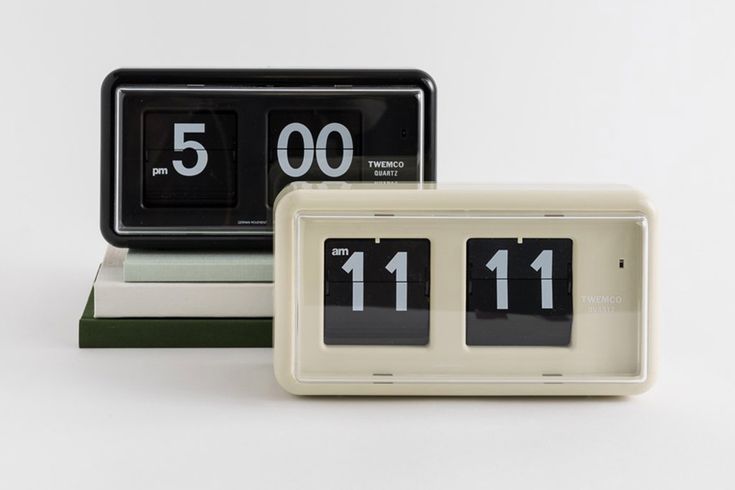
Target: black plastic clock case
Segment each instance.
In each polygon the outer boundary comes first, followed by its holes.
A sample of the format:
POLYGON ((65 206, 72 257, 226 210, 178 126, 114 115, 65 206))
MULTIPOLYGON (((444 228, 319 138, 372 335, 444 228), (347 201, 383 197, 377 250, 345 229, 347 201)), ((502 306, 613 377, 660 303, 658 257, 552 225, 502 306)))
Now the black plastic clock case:
MULTIPOLYGON (((421 144, 422 181, 431 182, 436 180, 436 91, 433 79, 421 70, 291 70, 153 69, 121 69, 110 73, 102 84, 101 117, 101 194, 100 223, 103 236, 111 244, 120 247, 163 249, 271 249, 272 233, 232 234, 223 233, 201 234, 161 234, 141 228, 144 232, 117 233, 115 223, 117 193, 115 188, 116 134, 121 131, 116 113, 118 88, 131 86, 150 87, 205 87, 215 90, 232 87, 247 87, 256 89, 327 88, 416 87, 422 91, 421 134, 415 136, 421 144)), ((128 199, 129 203, 133 202, 134 212, 160 214, 159 223, 169 224, 171 217, 228 214, 227 204, 237 199, 247 205, 250 200, 271 205, 274 197, 274 183, 269 181, 268 168, 256 170, 261 173, 254 179, 243 182, 246 177, 229 156, 226 140, 240 128, 227 128, 229 114, 215 109, 204 115, 215 122, 222 133, 216 144, 224 150, 210 153, 226 160, 238 172, 234 177, 240 186, 247 186, 247 196, 232 197, 232 189, 223 184, 227 179, 215 174, 209 177, 212 188, 203 189, 195 197, 202 203, 196 209, 180 205, 175 192, 143 184, 143 171, 151 171, 146 161, 149 155, 166 155, 170 159, 172 154, 159 151, 158 146, 166 146, 171 142, 149 145, 157 148, 149 150, 143 142, 148 141, 144 123, 153 126, 160 120, 177 123, 176 114, 170 110, 150 111, 148 107, 136 114, 132 124, 137 124, 131 138, 140 149, 141 157, 127 168, 126 172, 136 172, 137 181, 129 182, 129 193, 140 198, 128 199)), ((339 111, 323 111, 331 117, 342 117, 342 121, 351 131, 362 132, 359 119, 339 106, 339 111)), ((309 117, 315 118, 314 124, 321 124, 318 114, 296 108, 293 113, 309 127, 309 117)), ((285 111, 266 111, 267 118, 277 123, 285 111)), ((178 103, 179 99, 164 100, 163 106, 167 109, 178 103)), ((361 133, 354 142, 356 154, 363 143, 361 133)), ((266 159, 267 146, 272 143, 258 141, 266 159)), ((390 125, 394 118, 382 117, 381 125, 390 125)), ((265 129, 263 133, 267 141, 276 139, 265 129)), ((306 176, 290 180, 325 180, 306 176)), ((363 175, 366 166, 361 162, 363 175)))

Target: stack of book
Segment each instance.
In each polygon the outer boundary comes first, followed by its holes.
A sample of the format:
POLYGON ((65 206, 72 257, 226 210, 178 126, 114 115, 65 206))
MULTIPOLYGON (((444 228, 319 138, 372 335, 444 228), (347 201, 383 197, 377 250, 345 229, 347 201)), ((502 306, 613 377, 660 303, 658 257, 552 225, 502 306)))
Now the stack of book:
POLYGON ((205 252, 128 250, 110 246, 100 267, 86 306, 79 323, 79 347, 269 347, 272 342, 273 257, 271 253, 257 252, 205 252))

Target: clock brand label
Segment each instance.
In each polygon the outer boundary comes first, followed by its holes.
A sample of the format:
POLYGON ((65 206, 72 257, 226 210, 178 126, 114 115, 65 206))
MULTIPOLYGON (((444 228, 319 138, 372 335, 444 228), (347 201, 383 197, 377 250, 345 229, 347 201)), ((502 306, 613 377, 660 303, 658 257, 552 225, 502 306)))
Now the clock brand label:
POLYGON ((384 160, 378 161, 372 160, 368 160, 368 169, 372 171, 373 177, 377 180, 384 178, 388 178, 399 179, 403 170, 406 166, 405 161, 388 161, 384 160))
POLYGON ((582 305, 585 307, 585 311, 592 313, 612 313, 617 311, 623 304, 623 297, 620 295, 582 295, 581 298, 582 305))
POLYGON ((622 304, 623 300, 622 296, 616 295, 598 296, 594 296, 582 295, 582 302, 588 304, 622 304))

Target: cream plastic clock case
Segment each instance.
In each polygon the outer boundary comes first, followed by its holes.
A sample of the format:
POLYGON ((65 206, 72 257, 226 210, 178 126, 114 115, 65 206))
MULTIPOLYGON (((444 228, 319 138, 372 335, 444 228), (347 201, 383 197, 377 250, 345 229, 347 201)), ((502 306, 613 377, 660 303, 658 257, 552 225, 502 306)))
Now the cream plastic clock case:
POLYGON ((276 377, 285 390, 297 394, 370 395, 629 395, 645 391, 652 383, 655 337, 653 313, 654 241, 654 212, 644 196, 628 187, 470 186, 403 184, 322 184, 294 183, 277 198, 275 216, 274 364, 276 377))

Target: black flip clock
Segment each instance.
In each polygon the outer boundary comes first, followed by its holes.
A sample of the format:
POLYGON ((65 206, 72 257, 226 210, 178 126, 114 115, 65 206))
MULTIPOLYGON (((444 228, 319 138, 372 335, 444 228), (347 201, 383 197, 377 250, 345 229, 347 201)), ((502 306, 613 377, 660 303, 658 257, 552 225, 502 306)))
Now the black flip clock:
POLYGON ((101 185, 101 231, 106 240, 115 246, 145 248, 218 248, 269 249, 272 245, 272 218, 274 201, 280 190, 293 181, 325 181, 430 182, 435 180, 436 98, 434 82, 428 74, 415 70, 248 70, 124 69, 110 73, 102 84, 101 185))

